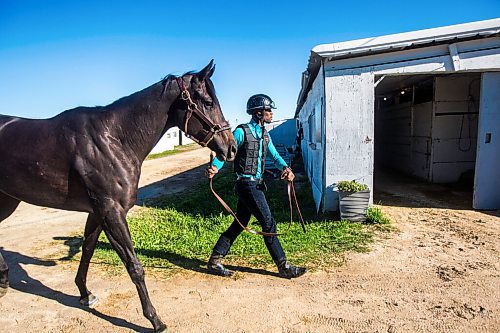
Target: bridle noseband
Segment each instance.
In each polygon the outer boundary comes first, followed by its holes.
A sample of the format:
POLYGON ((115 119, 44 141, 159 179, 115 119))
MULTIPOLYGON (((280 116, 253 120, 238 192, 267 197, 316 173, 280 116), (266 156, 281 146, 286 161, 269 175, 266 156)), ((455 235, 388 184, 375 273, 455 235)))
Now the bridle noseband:
POLYGON ((184 133, 190 138, 194 141, 203 146, 206 147, 213 138, 215 134, 226 130, 230 130, 229 122, 225 121, 220 124, 215 124, 198 108, 197 104, 193 102, 189 92, 185 87, 182 77, 175 77, 181 92, 181 99, 185 101, 187 105, 187 109, 185 121, 184 126, 184 133), (192 135, 189 135, 187 131, 188 127, 188 123, 191 118, 194 112, 200 121, 204 125, 204 129, 207 133, 203 140, 199 140, 192 135), (206 131, 205 126, 210 129, 206 131))

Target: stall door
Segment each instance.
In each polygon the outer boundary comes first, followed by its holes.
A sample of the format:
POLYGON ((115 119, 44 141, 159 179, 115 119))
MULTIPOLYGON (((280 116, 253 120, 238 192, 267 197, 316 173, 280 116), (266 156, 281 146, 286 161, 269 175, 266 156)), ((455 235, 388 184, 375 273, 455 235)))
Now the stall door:
POLYGON ((500 72, 492 72, 490 73, 483 73, 482 77, 480 103, 477 146, 477 154, 475 172, 475 178, 473 204, 474 209, 500 209, 500 101, 499 97, 500 87, 500 72))

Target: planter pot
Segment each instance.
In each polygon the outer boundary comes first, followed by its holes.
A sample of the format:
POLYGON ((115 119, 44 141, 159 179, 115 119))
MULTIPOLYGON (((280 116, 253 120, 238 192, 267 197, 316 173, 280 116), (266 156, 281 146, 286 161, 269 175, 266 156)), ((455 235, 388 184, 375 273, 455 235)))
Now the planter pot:
POLYGON ((363 222, 366 221, 366 212, 368 208, 370 196, 370 190, 363 190, 365 191, 353 192, 345 192, 339 191, 339 195, 340 197, 339 201, 340 213, 341 219, 359 222, 363 222))

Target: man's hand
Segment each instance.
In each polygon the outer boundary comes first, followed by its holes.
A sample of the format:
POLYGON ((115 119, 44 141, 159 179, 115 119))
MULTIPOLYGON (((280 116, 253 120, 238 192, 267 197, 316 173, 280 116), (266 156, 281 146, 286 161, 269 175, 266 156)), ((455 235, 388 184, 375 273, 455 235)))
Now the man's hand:
POLYGON ((214 177, 214 175, 218 173, 218 170, 216 166, 212 165, 206 169, 205 172, 205 176, 210 179, 214 177))
POLYGON ((286 167, 283 171, 281 175, 281 179, 284 179, 288 181, 293 181, 295 177, 294 173, 292 171, 289 167, 286 167))

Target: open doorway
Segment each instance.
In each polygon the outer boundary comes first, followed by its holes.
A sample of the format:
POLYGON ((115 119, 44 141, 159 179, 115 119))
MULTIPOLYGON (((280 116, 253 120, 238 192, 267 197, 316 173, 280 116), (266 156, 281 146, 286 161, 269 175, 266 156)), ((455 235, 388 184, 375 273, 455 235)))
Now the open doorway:
POLYGON ((463 73, 465 74, 419 75, 404 75, 377 77, 379 83, 375 89, 375 126, 374 193, 404 189, 417 196, 439 195, 444 201, 451 200, 466 208, 472 208, 472 197, 474 185, 481 81, 481 73, 463 73))

